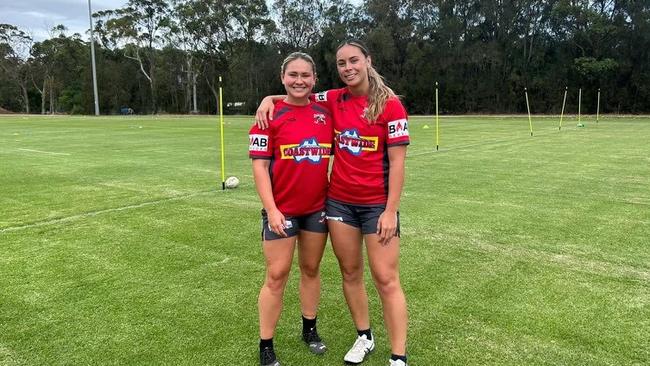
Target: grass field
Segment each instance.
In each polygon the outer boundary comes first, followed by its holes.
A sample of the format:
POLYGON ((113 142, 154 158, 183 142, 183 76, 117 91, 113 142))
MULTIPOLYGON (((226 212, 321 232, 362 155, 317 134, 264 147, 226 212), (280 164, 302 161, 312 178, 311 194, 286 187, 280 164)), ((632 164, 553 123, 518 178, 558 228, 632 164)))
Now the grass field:
MULTIPOLYGON (((247 153, 247 133, 251 117, 226 118, 227 174, 239 176, 243 183, 235 190, 221 191, 218 128, 215 117, 39 117, 3 116, 0 121, 0 365, 257 365, 257 296, 264 269, 259 239, 259 202, 254 189, 247 153)), ((409 359, 411 366, 449 365, 650 365, 650 118, 586 118, 586 127, 577 129, 575 118, 565 119, 563 130, 557 131, 558 117, 533 117, 535 136, 530 138, 527 117, 442 117, 440 151, 435 151, 435 125, 430 118, 412 117, 410 127, 412 140, 407 161, 407 180, 402 203, 402 280, 410 306, 409 359)), ((340 274, 329 246, 322 265, 323 285, 319 330, 331 349, 322 357, 311 356, 301 342, 295 266, 285 296, 285 306, 274 342, 283 366, 338 365, 356 335, 340 289, 340 274)), ((386 365, 390 353, 376 292, 368 282, 377 347, 365 365, 386 365)))

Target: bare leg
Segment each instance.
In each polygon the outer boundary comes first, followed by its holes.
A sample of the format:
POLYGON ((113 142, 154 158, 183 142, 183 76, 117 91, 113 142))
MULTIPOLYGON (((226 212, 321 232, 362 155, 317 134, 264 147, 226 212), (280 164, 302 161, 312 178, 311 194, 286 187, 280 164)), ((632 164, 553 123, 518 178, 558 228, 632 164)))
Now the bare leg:
POLYGON ((260 339, 267 339, 272 338, 282 310, 283 295, 290 271, 295 247, 296 237, 291 237, 282 239, 267 241, 263 241, 263 250, 266 261, 266 274, 265 281, 260 291, 258 301, 258 306, 260 326, 260 339))
POLYGON ((328 223, 333 249, 338 260, 343 282, 343 291, 354 323, 357 329, 362 330, 370 328, 368 304, 368 298, 365 286, 363 274, 364 267, 362 243, 362 238, 360 229, 340 222, 330 221, 328 223))
POLYGON ((298 239, 298 249, 300 269, 301 274, 300 281, 300 298, 302 315, 308 319, 313 319, 316 317, 320 298, 320 289, 321 285, 320 278, 320 264, 324 251, 327 237, 327 233, 318 233, 301 230, 298 239))
POLYGON ((369 234, 364 236, 368 252, 368 256, 371 272, 382 303, 384 320, 390 339, 392 354, 405 355, 408 323, 408 318, 406 301, 404 293, 401 287, 399 275, 399 259, 400 241, 399 237, 394 237, 387 246, 379 244, 379 237, 375 234, 369 234))

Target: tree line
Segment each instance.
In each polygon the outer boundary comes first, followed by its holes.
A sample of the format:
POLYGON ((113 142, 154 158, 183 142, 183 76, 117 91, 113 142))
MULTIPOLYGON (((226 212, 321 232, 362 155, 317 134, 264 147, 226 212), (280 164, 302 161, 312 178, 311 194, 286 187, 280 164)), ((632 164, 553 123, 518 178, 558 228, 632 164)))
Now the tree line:
MULTIPOLYGON (((582 88, 584 112, 595 111, 597 89, 601 90, 601 113, 641 113, 650 111, 650 0, 552 0, 544 1, 522 0, 367 0, 354 3, 344 0, 129 0, 122 8, 93 13, 100 107, 102 114, 115 114, 128 107, 139 113, 217 113, 219 87, 223 87, 225 112, 251 114, 263 96, 284 91, 278 77, 281 61, 290 51, 301 50, 313 55, 318 67, 318 90, 341 86, 336 73, 335 52, 340 41, 352 38, 364 41, 372 52, 373 64, 404 101, 410 114, 434 114, 434 83, 439 82, 441 113, 525 113, 524 87, 528 89, 533 113, 559 113, 565 88, 569 88, 567 111, 577 110, 578 88, 582 88)), ((89 40, 79 34, 69 34, 64 24, 53 27, 47 40, 35 41, 29 32, 11 24, 0 24, 0 107, 16 112, 90 114, 94 112, 89 40)))

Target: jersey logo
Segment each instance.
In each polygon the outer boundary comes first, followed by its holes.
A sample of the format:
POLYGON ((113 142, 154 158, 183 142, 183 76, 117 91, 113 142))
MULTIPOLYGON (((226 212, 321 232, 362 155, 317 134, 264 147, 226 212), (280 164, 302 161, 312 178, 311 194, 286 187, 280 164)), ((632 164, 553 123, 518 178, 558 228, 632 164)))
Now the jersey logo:
POLYGON ((315 101, 319 102, 323 102, 327 101, 327 92, 325 91, 326 92, 322 92, 315 94, 315 101))
POLYGON ((314 123, 317 124, 326 125, 326 118, 325 114, 320 113, 316 113, 313 115, 314 121, 314 123))
POLYGON ((267 152, 268 150, 268 135, 256 134, 250 134, 249 137, 249 151, 262 152, 267 152))
POLYGON ((407 119, 402 119, 388 122, 388 138, 397 138, 405 136, 409 137, 408 124, 407 119))
POLYGON ((342 132, 336 131, 336 135, 335 140, 341 150, 345 150, 356 156, 361 154, 362 151, 377 151, 378 140, 378 136, 367 137, 369 136, 359 136, 357 129, 349 129, 342 132))
POLYGON ((313 137, 302 141, 300 144, 289 144, 280 146, 281 159, 292 159, 299 163, 306 160, 314 164, 320 163, 322 159, 328 159, 331 154, 331 144, 323 144, 317 142, 316 138, 313 137))

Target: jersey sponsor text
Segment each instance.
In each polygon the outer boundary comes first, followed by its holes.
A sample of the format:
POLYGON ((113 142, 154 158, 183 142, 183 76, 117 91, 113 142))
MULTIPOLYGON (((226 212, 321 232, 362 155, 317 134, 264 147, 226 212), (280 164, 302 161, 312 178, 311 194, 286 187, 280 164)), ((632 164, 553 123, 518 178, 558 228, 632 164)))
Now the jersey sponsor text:
POLYGON ((250 134, 249 137, 249 151, 263 152, 267 152, 269 143, 268 145, 269 140, 268 139, 268 135, 256 134, 250 134))
POLYGON ((331 144, 318 143, 315 138, 305 139, 301 144, 295 144, 281 145, 280 147, 281 159, 293 159, 297 162, 301 162, 305 159, 313 163, 317 163, 321 161, 322 158, 329 158, 331 154, 331 144))
POLYGON ((406 119, 401 119, 397 120, 388 122, 388 138, 397 138, 405 136, 409 136, 408 123, 406 119))
POLYGON ((377 151, 378 137, 376 136, 369 137, 367 136, 359 136, 357 129, 351 129, 340 132, 336 132, 335 140, 339 148, 347 151, 355 155, 359 155, 363 151, 377 151))

